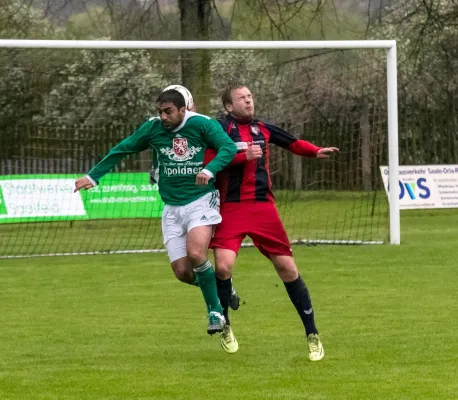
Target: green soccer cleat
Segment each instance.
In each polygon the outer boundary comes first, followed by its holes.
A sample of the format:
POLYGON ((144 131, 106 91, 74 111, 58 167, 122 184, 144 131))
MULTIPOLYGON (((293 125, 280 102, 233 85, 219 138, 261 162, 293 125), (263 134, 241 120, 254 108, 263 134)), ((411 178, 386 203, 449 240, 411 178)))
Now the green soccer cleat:
POLYGON ((221 345, 224 350, 228 353, 232 354, 236 352, 237 352, 239 346, 237 341, 234 335, 230 325, 226 325, 223 329, 221 337, 221 345))
POLYGON ((320 340, 319 336, 316 334, 311 334, 307 336, 308 347, 309 351, 309 359, 312 361, 317 361, 321 360, 324 356, 324 349, 320 340))
POLYGON ((213 311, 209 313, 209 323, 207 331, 208 334, 213 335, 213 334, 218 332, 222 332, 224 327, 226 323, 225 317, 221 314, 218 312, 213 311))
POLYGON ((232 288, 232 289, 229 301, 229 305, 231 309, 235 311, 236 310, 239 308, 240 304, 240 298, 234 288, 232 288))

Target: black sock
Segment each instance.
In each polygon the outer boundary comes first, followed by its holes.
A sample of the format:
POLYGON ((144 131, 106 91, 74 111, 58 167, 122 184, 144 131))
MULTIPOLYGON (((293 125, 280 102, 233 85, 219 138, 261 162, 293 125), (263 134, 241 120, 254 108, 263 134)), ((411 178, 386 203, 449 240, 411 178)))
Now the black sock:
POLYGON ((230 298, 232 290, 232 282, 231 278, 224 280, 222 280, 216 277, 217 289, 218 296, 221 304, 223 308, 223 313, 226 320, 226 325, 230 325, 229 317, 228 313, 230 298))
POLYGON ((316 328, 314 320, 314 314, 310 297, 308 290, 300 275, 295 281, 289 282, 284 282, 285 287, 291 300, 297 311, 303 323, 307 336, 310 334, 318 334, 317 328, 316 328))

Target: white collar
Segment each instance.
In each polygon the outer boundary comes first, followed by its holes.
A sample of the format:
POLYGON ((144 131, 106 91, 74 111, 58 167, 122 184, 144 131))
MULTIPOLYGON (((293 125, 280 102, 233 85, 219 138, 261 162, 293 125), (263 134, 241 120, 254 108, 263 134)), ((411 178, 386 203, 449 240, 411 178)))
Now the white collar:
POLYGON ((173 133, 177 132, 181 129, 183 128, 183 127, 186 123, 188 119, 195 116, 199 116, 203 117, 207 119, 211 119, 211 118, 205 115, 201 114, 191 111, 185 110, 185 114, 184 118, 182 122, 179 126, 172 130, 173 133))

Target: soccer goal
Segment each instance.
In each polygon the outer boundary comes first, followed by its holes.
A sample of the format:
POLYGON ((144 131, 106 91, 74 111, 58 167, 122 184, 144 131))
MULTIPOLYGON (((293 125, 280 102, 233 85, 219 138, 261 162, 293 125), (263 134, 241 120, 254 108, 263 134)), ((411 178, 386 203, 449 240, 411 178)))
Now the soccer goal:
POLYGON ((37 255, 118 253, 163 251, 160 216, 163 208, 157 186, 148 182, 152 156, 149 151, 125 159, 114 171, 103 178, 95 190, 73 194, 74 178, 84 175, 115 144, 130 134, 155 112, 155 99, 162 89, 171 84, 190 85, 198 112, 216 117, 223 112, 219 95, 227 82, 235 79, 247 85, 253 93, 257 117, 280 126, 298 137, 319 145, 340 147, 340 154, 328 160, 301 158, 279 148, 272 147, 270 160, 271 176, 279 210, 292 243, 309 244, 400 244, 400 217, 397 193, 392 190, 387 200, 380 174, 380 165, 390 165, 389 187, 397 187, 398 145, 396 41, 286 41, 162 42, 114 41, 0 40, 0 257, 19 257, 37 255))

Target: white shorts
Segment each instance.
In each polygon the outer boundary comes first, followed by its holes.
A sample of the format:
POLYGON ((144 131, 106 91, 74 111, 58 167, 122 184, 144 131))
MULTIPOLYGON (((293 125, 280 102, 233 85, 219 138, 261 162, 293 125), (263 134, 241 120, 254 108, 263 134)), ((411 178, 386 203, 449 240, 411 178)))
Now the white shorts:
POLYGON ((164 242, 171 262, 183 257, 187 257, 186 247, 187 235, 189 231, 196 227, 219 224, 222 220, 221 216, 219 212, 220 206, 220 199, 218 190, 209 193, 186 205, 182 206, 177 206, 165 205, 162 216, 162 230, 164 242))

